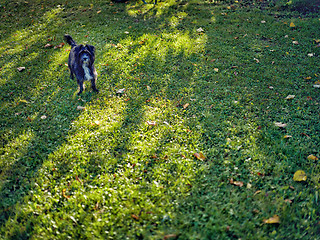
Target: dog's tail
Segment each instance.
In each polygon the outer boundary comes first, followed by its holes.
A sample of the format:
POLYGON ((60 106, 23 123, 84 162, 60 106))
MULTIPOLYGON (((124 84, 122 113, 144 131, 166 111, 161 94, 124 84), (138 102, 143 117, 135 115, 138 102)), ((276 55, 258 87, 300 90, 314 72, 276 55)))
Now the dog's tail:
POLYGON ((77 45, 76 43, 70 35, 66 34, 64 36, 64 40, 70 45, 71 45, 72 48, 77 45))

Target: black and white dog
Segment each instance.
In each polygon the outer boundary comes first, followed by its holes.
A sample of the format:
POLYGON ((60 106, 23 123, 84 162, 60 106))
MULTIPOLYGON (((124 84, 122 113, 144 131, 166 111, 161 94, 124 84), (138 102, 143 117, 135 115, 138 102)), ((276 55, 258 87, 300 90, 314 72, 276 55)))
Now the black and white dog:
POLYGON ((77 44, 70 35, 67 34, 63 36, 65 40, 71 46, 71 50, 69 56, 68 62, 68 66, 70 70, 70 78, 74 80, 74 75, 75 75, 80 88, 78 95, 82 93, 84 88, 83 87, 84 81, 90 80, 93 91, 98 92, 100 91, 96 87, 97 73, 94 66, 95 56, 95 47, 91 45, 81 45, 83 44, 77 45, 77 44))

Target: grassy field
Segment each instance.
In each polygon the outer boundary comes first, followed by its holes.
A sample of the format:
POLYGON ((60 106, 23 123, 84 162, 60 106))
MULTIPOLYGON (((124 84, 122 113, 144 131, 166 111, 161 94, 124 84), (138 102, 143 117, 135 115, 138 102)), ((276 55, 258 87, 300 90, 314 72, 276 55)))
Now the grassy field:
POLYGON ((265 4, 244 4, 239 1, 220 2, 200 0, 162 0, 156 5, 133 1, 121 4, 104 1, 71 0, 67 1, 15 1, 3 0, 0 6, 0 239, 320 239, 320 154, 320 68, 319 60, 320 50, 320 15, 304 14, 265 4), (77 96, 77 83, 69 78, 67 63, 70 46, 63 43, 63 36, 68 32, 77 42, 95 45, 99 95, 92 92, 88 83, 81 97, 77 96), (305 171, 301 179, 292 179, 298 170, 305 171))

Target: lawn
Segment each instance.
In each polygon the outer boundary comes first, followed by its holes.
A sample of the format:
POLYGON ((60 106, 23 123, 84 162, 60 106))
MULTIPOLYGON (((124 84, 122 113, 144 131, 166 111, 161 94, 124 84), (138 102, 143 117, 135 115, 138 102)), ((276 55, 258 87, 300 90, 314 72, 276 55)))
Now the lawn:
POLYGON ((0 6, 0 239, 245 239, 320 239, 320 120, 320 14, 316 12, 298 12, 278 2, 252 1, 160 0, 156 5, 133 1, 123 3, 95 0, 41 1, 3 0, 0 6), (77 82, 69 78, 67 63, 70 47, 62 41, 65 33, 69 33, 77 42, 96 46, 96 61, 99 95, 92 91, 88 82, 82 96, 77 95, 77 82))

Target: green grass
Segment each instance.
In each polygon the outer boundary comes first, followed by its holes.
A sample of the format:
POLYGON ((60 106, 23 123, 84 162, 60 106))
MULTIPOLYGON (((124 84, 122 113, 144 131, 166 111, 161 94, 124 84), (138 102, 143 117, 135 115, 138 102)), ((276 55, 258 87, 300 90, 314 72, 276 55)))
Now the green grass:
POLYGON ((164 0, 155 5, 143 5, 139 0, 123 4, 113 4, 109 1, 45 1, 19 1, 0 2, 0 135, 0 239, 320 239, 320 163, 306 158, 312 154, 320 158, 320 91, 312 86, 320 79, 319 59, 320 49, 316 42, 319 37, 320 15, 299 16, 294 12, 281 11, 264 5, 262 9, 235 2, 164 0), (78 43, 88 43, 96 46, 96 60, 99 94, 92 92, 88 83, 82 97, 77 97, 77 83, 70 79, 66 64, 70 47, 65 45, 60 48, 44 48, 47 43, 57 46, 62 42, 64 33, 70 34, 78 43), (308 180, 301 182, 292 181, 296 170, 304 170, 308 180), (275 215, 280 217, 279 224, 267 224, 263 221, 275 215), (275 127, 274 122, 287 123, 286 129, 275 127), (241 187, 229 183, 231 179, 244 183, 241 187), (205 160, 197 159, 193 154, 202 152, 205 160), (116 91, 126 88, 125 94, 118 96, 116 91), (290 100, 285 99, 289 94, 296 96, 290 100), (25 71, 19 72, 17 67, 26 67, 25 71), (86 110, 77 110, 80 105, 86 110), (289 27, 292 21, 296 27, 289 27), (293 137, 285 139, 285 134, 293 137))

